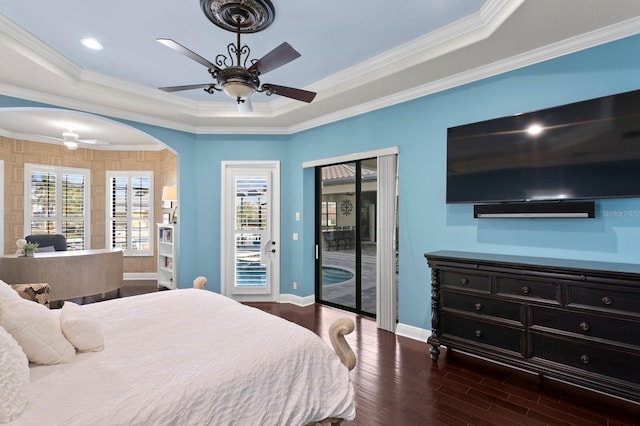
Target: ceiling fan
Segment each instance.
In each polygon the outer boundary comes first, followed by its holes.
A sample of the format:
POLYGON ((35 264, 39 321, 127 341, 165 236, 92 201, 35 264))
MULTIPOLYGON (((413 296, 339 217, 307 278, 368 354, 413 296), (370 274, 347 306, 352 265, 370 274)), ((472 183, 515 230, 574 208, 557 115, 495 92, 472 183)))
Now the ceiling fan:
POLYGON ((201 0, 201 5, 205 14, 215 24, 230 31, 233 27, 237 37, 236 43, 230 43, 227 47, 228 55, 217 54, 215 64, 171 39, 158 38, 157 41, 174 50, 207 67, 209 73, 216 82, 178 86, 160 87, 162 91, 171 92, 203 88, 209 95, 220 90, 236 101, 241 112, 250 111, 250 97, 255 93, 263 92, 269 96, 274 94, 309 103, 316 97, 315 92, 273 84, 261 83, 259 77, 301 56, 288 42, 283 43, 258 60, 249 60, 250 50, 247 45, 241 45, 241 32, 256 32, 265 28, 273 21, 274 13, 273 7, 268 0, 248 1, 201 0))
POLYGON ((106 145, 109 143, 101 140, 91 139, 80 139, 79 135, 72 130, 74 129, 66 129, 68 130, 62 133, 62 138, 58 138, 47 136, 42 136, 48 139, 52 139, 58 141, 62 141, 65 146, 70 150, 76 150, 79 146, 79 144, 96 145, 106 145))

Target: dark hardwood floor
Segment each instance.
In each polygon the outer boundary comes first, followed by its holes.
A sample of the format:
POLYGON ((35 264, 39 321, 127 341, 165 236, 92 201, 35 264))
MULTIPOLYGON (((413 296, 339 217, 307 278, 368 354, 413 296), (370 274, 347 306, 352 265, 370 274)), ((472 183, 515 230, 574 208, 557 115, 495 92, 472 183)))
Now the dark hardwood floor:
POLYGON ((449 353, 444 349, 438 363, 432 363, 429 357, 427 344, 377 329, 374 320, 320 305, 301 307, 289 304, 265 303, 248 304, 292 321, 317 333, 329 343, 327 332, 332 320, 345 315, 355 321, 356 329, 347 339, 357 356, 357 365, 351 373, 357 397, 357 417, 349 425, 505 425, 640 425, 640 405, 628 402, 546 379, 540 387, 538 376, 477 359, 457 352, 449 353))

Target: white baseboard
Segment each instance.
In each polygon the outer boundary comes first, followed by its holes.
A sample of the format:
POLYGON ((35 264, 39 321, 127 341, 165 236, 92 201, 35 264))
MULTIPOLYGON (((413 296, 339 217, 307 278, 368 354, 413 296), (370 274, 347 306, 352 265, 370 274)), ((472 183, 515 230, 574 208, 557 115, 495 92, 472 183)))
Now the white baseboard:
POLYGON ((426 342, 428 338, 431 334, 430 330, 420 328, 404 324, 398 323, 396 327, 396 333, 397 335, 405 337, 424 342, 426 342))
MULTIPOLYGON (((395 334, 405 337, 424 342, 426 342, 428 338, 431 334, 431 330, 424 329, 404 324, 397 323, 395 334)), ((303 307, 311 305, 315 303, 315 296, 313 295, 302 297, 292 294, 281 294, 280 296, 279 303, 288 303, 303 307)))
POLYGON ((315 303, 315 296, 313 295, 303 297, 292 294, 281 294, 279 301, 281 303, 288 303, 303 307, 311 305, 315 303))
POLYGON ((152 273, 124 273, 123 276, 123 280, 157 280, 157 273, 150 272, 152 273))

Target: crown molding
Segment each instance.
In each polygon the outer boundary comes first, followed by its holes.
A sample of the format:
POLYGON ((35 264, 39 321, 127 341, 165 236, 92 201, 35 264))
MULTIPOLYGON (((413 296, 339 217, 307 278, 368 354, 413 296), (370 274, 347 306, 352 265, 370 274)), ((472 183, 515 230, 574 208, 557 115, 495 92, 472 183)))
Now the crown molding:
POLYGON ((290 127, 291 133, 295 133, 398 104, 474 82, 566 55, 607 43, 640 33, 640 16, 629 20, 571 38, 493 63, 460 73, 388 96, 381 98, 304 122, 290 127))
MULTIPOLYGON (((640 18, 635 18, 529 51, 506 59, 488 64, 377 99, 309 118, 305 118, 304 105, 286 98, 276 98, 268 102, 257 102, 253 104, 254 111, 246 121, 248 125, 237 124, 242 116, 231 102, 198 102, 82 69, 0 14, 0 39, 11 48, 40 66, 100 99, 109 98, 109 103, 96 103, 85 97, 62 96, 0 83, 0 93, 18 98, 128 121, 133 121, 195 134, 292 134, 439 92, 640 33, 640 18), (285 117, 292 112, 300 112, 298 121, 290 125, 278 126, 251 125, 252 119, 285 117), (158 110, 171 112, 163 115, 153 115, 158 110), (208 120, 223 124, 201 125, 208 120)), ((524 0, 488 0, 477 13, 310 85, 307 89, 318 92, 317 102, 331 102, 341 96, 348 96, 349 90, 379 81, 389 76, 490 37, 524 2, 524 0)))
MULTIPOLYGON (((116 144, 100 145, 85 144, 80 141, 79 140, 77 149, 87 149, 105 151, 159 151, 167 148, 161 144, 131 145, 116 144)), ((57 145, 60 146, 64 146, 63 140, 53 141, 52 138, 31 133, 27 134, 5 130, 0 128, 0 136, 12 139, 57 145)))
POLYGON ((3 40, 3 44, 10 46, 25 57, 56 75, 64 79, 71 81, 79 81, 82 69, 74 63, 7 18, 0 12, 0 39, 3 40))
MULTIPOLYGON (((75 99, 72 94, 68 97, 53 95, 22 88, 0 86, 1 93, 25 99, 117 118, 137 121, 197 134, 210 133, 233 134, 289 134, 296 125, 287 127, 233 125, 229 126, 204 126, 188 124, 189 117, 195 121, 208 118, 237 118, 241 116, 231 102, 199 102, 82 69, 0 14, 1 34, 12 40, 12 48, 54 74, 72 82, 78 88, 112 99, 109 105, 75 99), (166 118, 134 111, 131 105, 138 105, 137 111, 158 109, 158 105, 172 113, 166 118), (185 121, 176 117, 186 117, 185 121)), ((488 36, 522 4, 524 0, 488 0, 479 12, 426 35, 309 86, 305 89, 318 92, 318 101, 341 95, 344 91, 385 77, 413 65, 452 51, 488 36)), ((301 103, 285 98, 277 98, 268 102, 254 103, 251 118, 267 118, 282 117, 305 107, 301 103)))

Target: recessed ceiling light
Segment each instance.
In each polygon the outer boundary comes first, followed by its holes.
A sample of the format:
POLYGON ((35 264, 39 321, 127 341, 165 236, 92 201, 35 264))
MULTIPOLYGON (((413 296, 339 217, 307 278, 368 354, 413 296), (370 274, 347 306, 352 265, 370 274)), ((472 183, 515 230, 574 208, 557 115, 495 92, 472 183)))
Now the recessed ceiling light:
POLYGON ((93 50, 101 50, 103 49, 103 45, 99 42, 93 38, 85 38, 81 40, 81 43, 86 47, 93 50))

